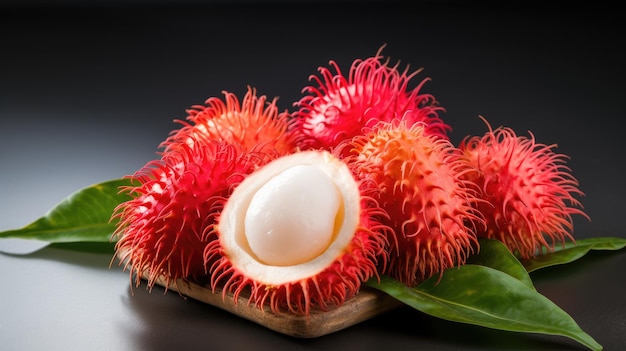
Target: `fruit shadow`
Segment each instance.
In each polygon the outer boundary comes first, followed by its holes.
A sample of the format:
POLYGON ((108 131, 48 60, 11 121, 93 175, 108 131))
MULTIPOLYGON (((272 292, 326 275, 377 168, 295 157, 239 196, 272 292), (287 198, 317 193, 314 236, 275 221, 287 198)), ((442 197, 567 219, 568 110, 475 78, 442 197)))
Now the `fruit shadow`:
POLYGON ((293 350, 300 349, 296 341, 289 338, 285 338, 278 334, 258 324, 248 321, 216 307, 184 296, 175 291, 156 285, 150 290, 145 286, 146 282, 142 280, 141 287, 129 286, 127 295, 122 296, 122 302, 138 316, 141 325, 133 330, 123 330, 122 332, 134 334, 130 336, 137 344, 136 350, 165 350, 170 351, 174 349, 186 350, 190 349, 213 350, 263 350, 267 349, 280 350, 284 349, 293 350))

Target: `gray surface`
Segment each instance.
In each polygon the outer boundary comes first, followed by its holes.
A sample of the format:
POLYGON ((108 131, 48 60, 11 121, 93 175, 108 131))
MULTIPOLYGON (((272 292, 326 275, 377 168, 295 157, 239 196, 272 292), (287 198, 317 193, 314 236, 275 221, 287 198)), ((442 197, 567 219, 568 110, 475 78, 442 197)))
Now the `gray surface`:
MULTIPOLYGON (((443 118, 455 128, 451 138, 458 141, 468 133, 483 134, 484 126, 477 116, 484 115, 495 126, 507 123, 521 134, 530 129, 541 143, 558 143, 558 150, 571 156, 570 164, 586 195, 582 200, 592 220, 575 219, 575 237, 626 236, 623 230, 624 168, 621 130, 615 125, 625 117, 625 56, 618 13, 606 12, 510 11, 452 6, 426 6, 413 12, 406 9, 381 11, 379 3, 373 12, 334 12, 327 7, 314 11, 271 9, 240 12, 223 8, 171 8, 113 7, 100 9, 48 8, 0 9, 0 117, 0 230, 13 229, 28 224, 78 188, 133 172, 155 156, 156 148, 188 107, 226 90, 243 93, 247 84, 255 85, 261 94, 280 97, 281 108, 290 108, 310 74, 333 58, 346 68, 354 58, 370 56, 384 43, 389 44, 383 53, 415 68, 422 67, 432 80, 426 87, 448 109, 443 118), (37 14, 47 15, 38 21, 30 20, 37 14)), ((128 274, 115 265, 109 269, 110 256, 49 248, 25 257, 0 254, 0 350, 76 350, 257 349, 324 350, 339 349, 536 350, 585 349, 564 338, 502 332, 434 319, 409 309, 398 310, 329 336, 308 340, 286 337, 203 304, 157 288, 149 294, 144 286, 131 290, 128 274)), ((626 284, 623 278, 626 256, 622 253, 591 254, 579 262, 534 273, 537 288, 573 316, 580 326, 610 351, 626 346, 626 284)))

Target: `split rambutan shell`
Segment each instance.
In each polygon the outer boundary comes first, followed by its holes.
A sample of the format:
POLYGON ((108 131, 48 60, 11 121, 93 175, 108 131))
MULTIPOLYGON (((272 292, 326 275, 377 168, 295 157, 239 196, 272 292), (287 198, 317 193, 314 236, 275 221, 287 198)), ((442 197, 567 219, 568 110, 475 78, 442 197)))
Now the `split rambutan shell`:
POLYGON ((236 302, 242 296, 249 297, 249 303, 260 308, 267 307, 277 313, 284 312, 300 315, 309 315, 313 309, 326 310, 339 306, 358 292, 363 282, 378 276, 377 267, 386 262, 386 228, 375 219, 378 208, 371 198, 361 192, 359 186, 346 164, 327 151, 311 150, 296 153, 276 159, 248 176, 235 190, 227 202, 220 216, 217 228, 218 240, 213 241, 206 247, 205 254, 213 290, 222 289, 223 294, 232 293, 236 302), (254 250, 250 232, 257 226, 246 226, 256 198, 261 196, 267 205, 262 222, 269 221, 274 226, 261 233, 277 247, 269 249, 288 256, 299 247, 311 245, 316 239, 307 234, 304 242, 300 239, 301 232, 309 232, 308 225, 331 224, 332 228, 322 251, 309 257, 277 263, 267 263, 260 252, 254 250), (307 179, 313 172, 325 179, 326 185, 310 184, 305 180, 287 176, 292 171, 307 179), (282 184, 274 189, 274 194, 288 192, 294 199, 285 200, 277 195, 259 195, 277 179, 282 184), (329 203, 315 199, 319 192, 329 192, 338 202, 329 203), (288 243, 272 239, 277 231, 288 243), (333 207, 330 214, 326 207, 333 207))
POLYGON ((510 128, 500 127, 494 130, 487 122, 489 129, 484 136, 466 137, 459 146, 467 156, 469 172, 465 173, 466 178, 477 184, 482 190, 483 201, 478 203, 478 210, 484 214, 487 223, 486 230, 478 233, 479 236, 500 240, 523 260, 541 255, 546 250, 551 251, 556 244, 570 240, 575 241, 572 235, 573 227, 573 215, 580 215, 589 218, 582 210, 582 204, 575 197, 584 195, 566 163, 568 156, 554 152, 555 145, 537 143, 533 134, 529 133, 529 137, 519 136, 510 128))
POLYGON ((447 138, 447 133, 451 128, 441 120, 438 114, 444 110, 431 95, 420 92, 428 79, 424 79, 414 88, 408 87, 411 81, 421 70, 409 73, 409 66, 403 71, 398 71, 398 64, 391 66, 379 52, 374 56, 363 60, 358 59, 353 62, 348 77, 344 76, 336 62, 330 61, 330 68, 319 67, 319 76, 313 74, 309 79, 316 82, 318 86, 310 85, 303 89, 304 96, 295 104, 299 109, 294 113, 296 131, 301 134, 300 147, 304 150, 308 148, 329 150, 337 146, 340 142, 361 134, 364 128, 369 128, 382 121, 403 120, 410 125, 418 122, 425 124, 425 134, 447 138))
POLYGON ((236 145, 214 140, 197 140, 193 143, 180 145, 175 151, 170 151, 160 159, 152 161, 130 177, 133 185, 121 190, 132 196, 132 199, 118 205, 112 217, 120 219, 113 237, 118 239, 116 246, 117 255, 131 274, 136 276, 136 286, 140 284, 141 278, 146 276, 150 289, 159 277, 163 278, 168 286, 180 278, 194 278, 205 274, 203 249, 211 239, 217 217, 236 185, 262 164, 268 161, 267 155, 246 152, 236 145))
POLYGON ((241 102, 235 94, 224 91, 224 98, 212 97, 206 100, 205 105, 196 105, 187 110, 188 115, 185 120, 177 120, 183 127, 174 131, 161 146, 167 151, 175 149, 181 145, 192 144, 198 139, 221 140, 233 144, 240 144, 245 150, 283 155, 293 152, 296 147, 296 136, 293 131, 291 116, 286 110, 280 113, 277 104, 277 97, 269 102, 265 95, 257 95, 256 89, 249 87, 241 102))
POLYGON ((482 217, 475 209, 474 203, 478 200, 475 185, 461 178, 463 164, 460 160, 462 153, 447 140, 427 133, 424 124, 388 123, 382 122, 369 133, 358 137, 339 147, 351 149, 351 154, 346 159, 362 182, 368 182, 378 189, 375 198, 388 217, 381 222, 394 230, 389 238, 389 263, 384 272, 406 284, 412 286, 446 269, 465 263, 468 256, 477 250, 476 226, 484 224, 482 217))

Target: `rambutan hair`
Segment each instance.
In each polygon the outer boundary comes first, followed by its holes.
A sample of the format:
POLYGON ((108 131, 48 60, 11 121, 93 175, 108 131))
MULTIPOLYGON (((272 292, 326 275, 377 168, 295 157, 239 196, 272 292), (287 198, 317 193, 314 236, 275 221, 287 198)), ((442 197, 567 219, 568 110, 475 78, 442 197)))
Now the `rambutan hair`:
POLYGON ((478 233, 479 236, 500 240, 513 252, 522 259, 532 258, 542 254, 546 249, 551 252, 556 244, 563 243, 567 240, 575 241, 573 234, 573 215, 581 215, 588 219, 588 215, 582 210, 582 203, 575 197, 584 195, 566 163, 569 157, 554 151, 556 144, 548 145, 536 142, 534 135, 530 131, 528 137, 518 135, 510 128, 502 126, 494 130, 484 118, 488 131, 482 136, 469 136, 462 140, 459 147, 463 150, 467 158, 469 172, 465 172, 466 179, 473 181, 482 189, 482 202, 478 203, 478 210, 485 215, 487 223, 486 230, 478 233))
POLYGON ((425 133, 447 138, 447 132, 452 128, 441 120, 438 114, 444 110, 435 99, 433 95, 420 92, 429 79, 425 78, 414 88, 409 87, 410 81, 421 72, 421 69, 410 73, 408 65, 402 72, 398 69, 399 63, 393 66, 381 55, 382 47, 375 56, 354 61, 346 78, 335 61, 329 61, 330 67, 319 67, 319 75, 312 75, 308 78, 317 84, 306 86, 303 90, 304 96, 294 105, 299 109, 294 112, 295 128, 302 138, 299 142, 301 149, 318 148, 330 150, 335 147, 342 141, 363 133, 363 129, 371 127, 380 121, 388 122, 402 119, 409 125, 420 122, 425 125, 425 133))
POLYGON ((183 126, 179 129, 173 131, 170 135, 161 145, 165 152, 175 149, 180 145, 192 143, 197 139, 221 140, 231 143, 240 144, 244 150, 271 153, 278 155, 284 155, 295 151, 297 138, 293 131, 293 121, 288 111, 279 112, 277 104, 277 97, 269 101, 265 95, 257 95, 256 89, 249 86, 241 102, 234 93, 223 91, 224 98, 211 97, 206 100, 205 105, 195 105, 187 110, 187 116, 185 120, 174 120, 183 126))
POLYGON ((381 223, 393 229, 389 238, 389 265, 382 271, 410 286, 414 285, 436 274, 442 274, 445 269, 464 264, 470 254, 478 250, 476 227, 484 225, 484 221, 480 213, 474 209, 478 198, 476 185, 461 178, 464 164, 460 160, 462 153, 447 139, 427 134, 423 123, 408 124, 404 121, 393 123, 383 122, 377 125, 367 134, 358 136, 339 147, 351 149, 351 154, 344 159, 354 168, 359 179, 372 184, 378 189, 375 199, 388 218, 381 218, 381 223))
POLYGON ((131 277, 135 275, 137 287, 143 277, 147 276, 148 287, 152 288, 159 277, 164 278, 166 287, 180 278, 196 278, 205 274, 203 248, 213 239, 214 224, 224 204, 236 185, 269 158, 266 154, 245 152, 239 145, 213 140, 199 139, 190 144, 181 144, 174 150, 170 151, 160 159, 151 161, 129 178, 134 186, 123 187, 121 191, 131 195, 132 199, 118 205, 112 217, 120 220, 113 236, 119 239, 116 244, 116 251, 125 269, 130 269, 131 277))
POLYGON ((210 266, 211 287, 214 291, 221 290, 224 297, 228 293, 232 294, 236 303, 242 295, 247 296, 250 304, 262 309, 266 306, 275 313, 288 312, 297 315, 309 315, 312 310, 326 311, 339 306, 359 292, 364 282, 379 275, 377 266, 385 264, 386 255, 385 250, 386 241, 384 236, 363 226, 355 236, 352 243, 346 249, 346 253, 318 274, 309 278, 273 286, 254 280, 232 265, 222 251, 217 241, 210 242, 205 253, 206 260, 215 262, 210 266))

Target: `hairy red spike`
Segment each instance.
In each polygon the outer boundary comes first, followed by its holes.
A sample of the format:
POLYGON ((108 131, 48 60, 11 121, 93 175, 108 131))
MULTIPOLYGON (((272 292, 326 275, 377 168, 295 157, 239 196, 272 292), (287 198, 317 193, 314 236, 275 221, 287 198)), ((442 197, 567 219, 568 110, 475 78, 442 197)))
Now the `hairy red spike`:
POLYGON ((466 178, 478 184, 482 191, 482 197, 485 201, 478 204, 478 209, 485 215, 487 222, 486 232, 479 232, 479 236, 500 240, 523 260, 542 254, 543 249, 552 250, 556 244, 569 240, 575 241, 572 235, 573 226, 572 215, 580 215, 589 218, 582 210, 582 206, 576 196, 584 195, 578 187, 578 183, 566 165, 567 156, 554 152, 555 145, 547 145, 536 142, 532 133, 527 137, 519 136, 510 128, 500 127, 495 130, 484 120, 490 130, 482 136, 467 137, 461 142, 460 147, 466 155, 470 172, 466 172, 466 178))
POLYGON ((302 90, 306 94, 297 102, 298 110, 294 113, 296 130, 302 139, 298 141, 302 149, 313 148, 331 149, 337 146, 340 142, 361 134, 367 129, 382 121, 404 120, 408 124, 425 123, 425 133, 447 138, 447 133, 451 128, 440 119, 438 114, 443 111, 432 95, 420 92, 427 79, 423 80, 417 87, 410 89, 409 82, 419 71, 409 74, 408 68, 402 72, 398 71, 397 66, 389 66, 388 61, 383 61, 383 57, 378 52, 375 56, 362 60, 353 61, 348 77, 344 76, 335 62, 330 62, 331 68, 319 67, 320 75, 310 77, 318 86, 309 86, 302 90))
POLYGON ((241 102, 233 93, 223 92, 225 98, 212 97, 207 100, 205 105, 197 105, 188 110, 186 121, 177 120, 184 126, 173 133, 160 145, 167 151, 176 149, 180 144, 190 144, 199 139, 220 140, 230 143, 239 144, 246 150, 284 155, 295 151, 297 139, 296 135, 293 131, 293 121, 287 111, 279 112, 276 98, 269 102, 266 96, 258 96, 255 89, 249 87, 241 102))
POLYGON ((152 161, 129 178, 139 185, 122 189, 132 195, 132 199, 119 205, 116 209, 113 217, 120 218, 114 236, 119 238, 116 249, 126 268, 130 268, 131 276, 136 274, 136 282, 138 286, 143 273, 148 274, 148 286, 152 287, 158 277, 162 276, 168 285, 180 278, 196 277, 205 274, 203 255, 203 249, 211 239, 218 214, 235 186, 242 181, 246 174, 250 173, 267 160, 264 155, 243 152, 239 147, 219 141, 198 140, 191 145, 184 144, 175 150, 167 153, 162 159, 152 161))
POLYGON ((352 154, 345 159, 357 169, 358 177, 369 180, 378 187, 376 200, 389 217, 381 222, 394 230, 395 235, 389 239, 390 262, 385 272, 408 285, 413 285, 448 268, 465 263, 467 256, 477 248, 475 225, 483 223, 482 217, 474 208, 474 202, 478 201, 474 185, 460 178, 462 153, 446 139, 426 134, 424 124, 409 125, 401 123, 381 123, 374 128, 370 134, 356 137, 346 145, 340 146, 351 148, 352 154))

